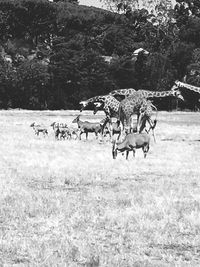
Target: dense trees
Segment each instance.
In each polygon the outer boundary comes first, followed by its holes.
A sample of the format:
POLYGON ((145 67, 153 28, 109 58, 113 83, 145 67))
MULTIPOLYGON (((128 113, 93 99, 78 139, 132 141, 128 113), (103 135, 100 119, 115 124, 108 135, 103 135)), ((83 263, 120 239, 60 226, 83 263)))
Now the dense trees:
POLYGON ((125 88, 132 87, 136 89, 142 88, 152 90, 168 90, 176 78, 190 83, 200 87, 200 8, 199 1, 192 0, 178 1, 173 10, 168 0, 154 5, 155 1, 148 1, 149 8, 144 0, 144 7, 153 9, 155 13, 150 13, 146 8, 137 9, 142 3, 134 0, 126 1, 105 1, 115 8, 116 12, 105 11, 101 9, 83 6, 79 5, 77 0, 61 0, 57 1, 39 0, 2 0, 0 6, 0 108, 18 108, 42 109, 79 108, 79 100, 100 94, 105 94, 116 88, 125 88), (142 47, 150 52, 148 56, 141 53, 136 57, 132 54, 135 50, 142 47))

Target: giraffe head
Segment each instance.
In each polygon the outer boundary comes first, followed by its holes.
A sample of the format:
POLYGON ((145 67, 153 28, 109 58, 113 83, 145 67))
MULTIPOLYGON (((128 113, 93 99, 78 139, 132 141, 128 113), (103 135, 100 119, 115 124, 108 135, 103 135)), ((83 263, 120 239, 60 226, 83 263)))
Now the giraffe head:
POLYGON ((174 82, 174 86, 178 87, 176 88, 180 87, 180 82, 181 81, 177 80, 174 82))
POLYGON ((98 111, 99 110, 102 108, 103 104, 102 102, 95 102, 94 105, 95 107, 93 112, 94 116, 98 111))
POLYGON ((180 90, 179 89, 178 85, 176 83, 175 81, 175 83, 171 89, 172 92, 175 97, 183 101, 184 101, 184 99, 182 95, 180 90))
POLYGON ((80 112, 82 112, 85 107, 86 107, 88 103, 87 100, 85 101, 81 101, 78 103, 82 106, 80 112))

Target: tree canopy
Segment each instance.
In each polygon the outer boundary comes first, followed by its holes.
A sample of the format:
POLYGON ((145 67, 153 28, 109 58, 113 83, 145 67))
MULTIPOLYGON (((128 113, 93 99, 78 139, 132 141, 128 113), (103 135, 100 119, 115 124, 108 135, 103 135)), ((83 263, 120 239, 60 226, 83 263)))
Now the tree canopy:
MULTIPOLYGON (((71 109, 79 108, 79 101, 97 95, 102 95, 118 88, 128 88, 152 90, 169 90, 173 83, 177 79, 183 80, 194 85, 200 86, 200 8, 199 1, 192 0, 178 1, 174 7, 167 1, 147 1, 143 1, 143 9, 140 2, 132 0, 126 1, 105 0, 115 11, 109 11, 97 8, 79 5, 77 0, 58 0, 51 2, 47 0, 2 0, 0 6, 0 108, 54 109, 71 109), (138 57, 134 56, 134 51, 139 48, 143 48, 150 52, 149 55, 139 54, 138 57)), ((190 104, 188 108, 195 108, 190 104)))

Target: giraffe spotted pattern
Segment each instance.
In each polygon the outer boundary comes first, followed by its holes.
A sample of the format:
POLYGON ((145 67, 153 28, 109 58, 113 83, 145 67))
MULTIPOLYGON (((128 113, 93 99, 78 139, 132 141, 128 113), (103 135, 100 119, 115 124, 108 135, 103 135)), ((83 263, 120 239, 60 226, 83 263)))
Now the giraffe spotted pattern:
POLYGON ((172 89, 167 91, 158 91, 140 90, 137 91, 133 89, 121 89, 115 90, 110 92, 110 95, 119 95, 130 96, 134 96, 136 92, 141 94, 144 98, 148 99, 153 98, 161 98, 170 96, 180 98, 178 99, 184 100, 178 87, 172 87, 172 89))
POLYGON ((141 123, 142 117, 146 116, 147 121, 148 119, 149 121, 153 111, 152 108, 152 103, 145 98, 141 92, 135 92, 135 93, 121 101, 120 103, 119 110, 119 119, 121 122, 123 126, 123 128, 128 128, 130 132, 130 130, 132 126, 132 120, 131 116, 134 114, 138 115, 137 116, 137 131, 139 131, 139 124, 141 123))

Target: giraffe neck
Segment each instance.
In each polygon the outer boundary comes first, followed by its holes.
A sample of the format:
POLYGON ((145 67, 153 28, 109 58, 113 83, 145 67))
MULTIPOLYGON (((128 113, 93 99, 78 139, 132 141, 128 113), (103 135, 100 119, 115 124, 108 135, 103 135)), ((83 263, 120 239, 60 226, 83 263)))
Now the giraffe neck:
POLYGON ((162 97, 173 96, 173 91, 169 90, 170 91, 156 91, 140 90, 136 91, 135 89, 130 88, 128 89, 123 89, 115 90, 110 93, 110 95, 116 95, 114 94, 123 95, 133 95, 138 92, 141 93, 142 93, 143 96, 147 98, 154 98, 158 97, 158 98, 162 97))
POLYGON ((103 96, 96 96, 94 97, 93 97, 87 100, 87 104, 100 101, 103 102, 105 101, 105 97, 103 96))
POLYGON ((105 100, 105 104, 110 108, 116 111, 118 110, 120 102, 119 102, 115 97, 108 95, 106 99, 105 100))
POLYGON ((143 93, 144 97, 149 98, 158 98, 170 96, 174 96, 174 92, 170 90, 168 91, 152 91, 142 90, 138 90, 141 91, 143 93))
POLYGON ((134 93, 135 91, 136 93, 136 90, 132 88, 129 88, 125 89, 118 89, 111 92, 110 91, 110 95, 117 95, 115 94, 120 95, 130 95, 134 93))
POLYGON ((120 102, 117 99, 110 95, 108 95, 105 97, 104 108, 104 112, 111 117, 116 117, 118 113, 119 107, 120 102))
POLYGON ((108 98, 107 99, 112 103, 115 105, 120 103, 116 98, 112 96, 108 96, 108 98))
POLYGON ((200 87, 197 87, 183 82, 177 81, 175 83, 178 87, 188 89, 188 90, 196 92, 200 94, 200 87))

